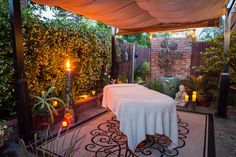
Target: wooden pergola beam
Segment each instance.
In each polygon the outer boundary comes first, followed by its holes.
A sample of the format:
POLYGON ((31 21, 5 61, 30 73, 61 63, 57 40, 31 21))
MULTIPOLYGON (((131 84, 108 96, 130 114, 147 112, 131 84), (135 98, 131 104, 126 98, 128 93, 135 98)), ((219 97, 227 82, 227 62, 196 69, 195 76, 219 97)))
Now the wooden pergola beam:
POLYGON ((31 137, 32 123, 32 116, 29 101, 29 97, 27 81, 25 77, 24 64, 24 55, 23 40, 21 14, 20 1, 18 0, 9 0, 10 12, 11 18, 12 34, 14 59, 15 73, 16 80, 15 85, 16 100, 17 112, 18 129, 19 133, 19 138, 22 138, 25 142, 29 141, 31 137))

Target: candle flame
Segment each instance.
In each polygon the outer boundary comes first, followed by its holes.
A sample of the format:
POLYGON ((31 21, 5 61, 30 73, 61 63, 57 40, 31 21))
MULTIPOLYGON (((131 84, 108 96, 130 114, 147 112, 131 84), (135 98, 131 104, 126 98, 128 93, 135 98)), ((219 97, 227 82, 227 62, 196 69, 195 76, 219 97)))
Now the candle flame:
POLYGON ((70 60, 67 60, 66 64, 66 68, 67 70, 71 70, 70 60))

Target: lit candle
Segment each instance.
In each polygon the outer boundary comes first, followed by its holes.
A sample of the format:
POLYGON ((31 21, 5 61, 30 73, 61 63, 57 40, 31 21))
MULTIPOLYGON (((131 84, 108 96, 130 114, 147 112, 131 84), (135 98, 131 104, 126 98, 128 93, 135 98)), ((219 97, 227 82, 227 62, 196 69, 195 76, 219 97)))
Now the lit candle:
POLYGON ((58 107, 58 102, 57 101, 53 101, 53 107, 58 107))
POLYGON ((97 93, 95 92, 97 91, 93 90, 91 92, 93 96, 97 93))
POLYGON ((72 82, 71 71, 71 67, 69 59, 66 63, 66 103, 70 106, 74 105, 73 104, 72 93, 72 82))
POLYGON ((195 94, 193 94, 192 97, 192 101, 195 102, 196 100, 197 95, 195 94))
MULTIPOLYGON (((66 65, 66 104, 70 106, 73 110, 74 112, 75 110, 75 109, 73 97, 72 92, 72 75, 71 71, 72 71, 70 60, 67 60, 66 65)), ((70 124, 72 122, 77 122, 78 118, 77 120, 77 116, 74 115, 74 118, 71 122, 70 120, 70 124)))
POLYGON ((68 122, 64 120, 63 122, 62 120, 62 127, 67 127, 68 126, 68 122))
POLYGON ((187 93, 184 97, 185 102, 188 102, 189 100, 189 95, 187 93))

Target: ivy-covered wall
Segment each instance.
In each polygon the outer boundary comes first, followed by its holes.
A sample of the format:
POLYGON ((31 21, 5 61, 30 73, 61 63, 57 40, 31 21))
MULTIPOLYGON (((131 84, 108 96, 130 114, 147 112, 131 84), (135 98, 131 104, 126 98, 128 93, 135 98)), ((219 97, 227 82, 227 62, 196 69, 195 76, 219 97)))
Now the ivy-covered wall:
MULTIPOLYGON (((64 18, 60 18, 50 19, 42 18, 41 14, 33 14, 38 7, 34 5, 30 5, 22 12, 23 20, 24 50, 25 54, 25 67, 29 90, 31 95, 40 95, 42 90, 46 90, 52 85, 56 87, 57 91, 55 95, 63 99, 65 95, 65 64, 68 58, 72 61, 74 80, 74 92, 75 96, 81 95, 81 92, 87 91, 95 87, 98 81, 97 80, 103 79, 103 73, 108 72, 110 68, 111 60, 111 30, 104 25, 98 24, 91 26, 85 23, 80 23, 64 18)), ((13 60, 11 44, 10 30, 8 5, 6 4, 5 0, 0 0, 1 5, 0 12, 1 15, 0 20, 0 63, 0 104, 3 109, 1 112, 7 111, 9 114, 14 113, 15 107, 14 92, 13 82, 14 82, 12 62, 13 60)))

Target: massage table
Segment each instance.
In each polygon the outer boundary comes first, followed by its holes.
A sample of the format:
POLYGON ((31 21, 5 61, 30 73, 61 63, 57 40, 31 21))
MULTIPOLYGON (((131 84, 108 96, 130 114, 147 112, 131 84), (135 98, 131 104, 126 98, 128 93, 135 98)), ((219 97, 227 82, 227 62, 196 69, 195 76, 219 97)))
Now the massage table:
POLYGON ((170 150, 178 146, 178 130, 177 123, 176 104, 174 100, 170 97, 161 93, 151 90, 143 86, 136 84, 112 84, 104 87, 103 91, 103 95, 102 106, 112 111, 120 122, 120 130, 127 136, 128 140, 128 146, 130 150, 135 151, 136 146, 142 141, 145 140, 147 134, 148 135, 160 134, 163 135, 168 136, 171 141, 169 147, 170 150))

